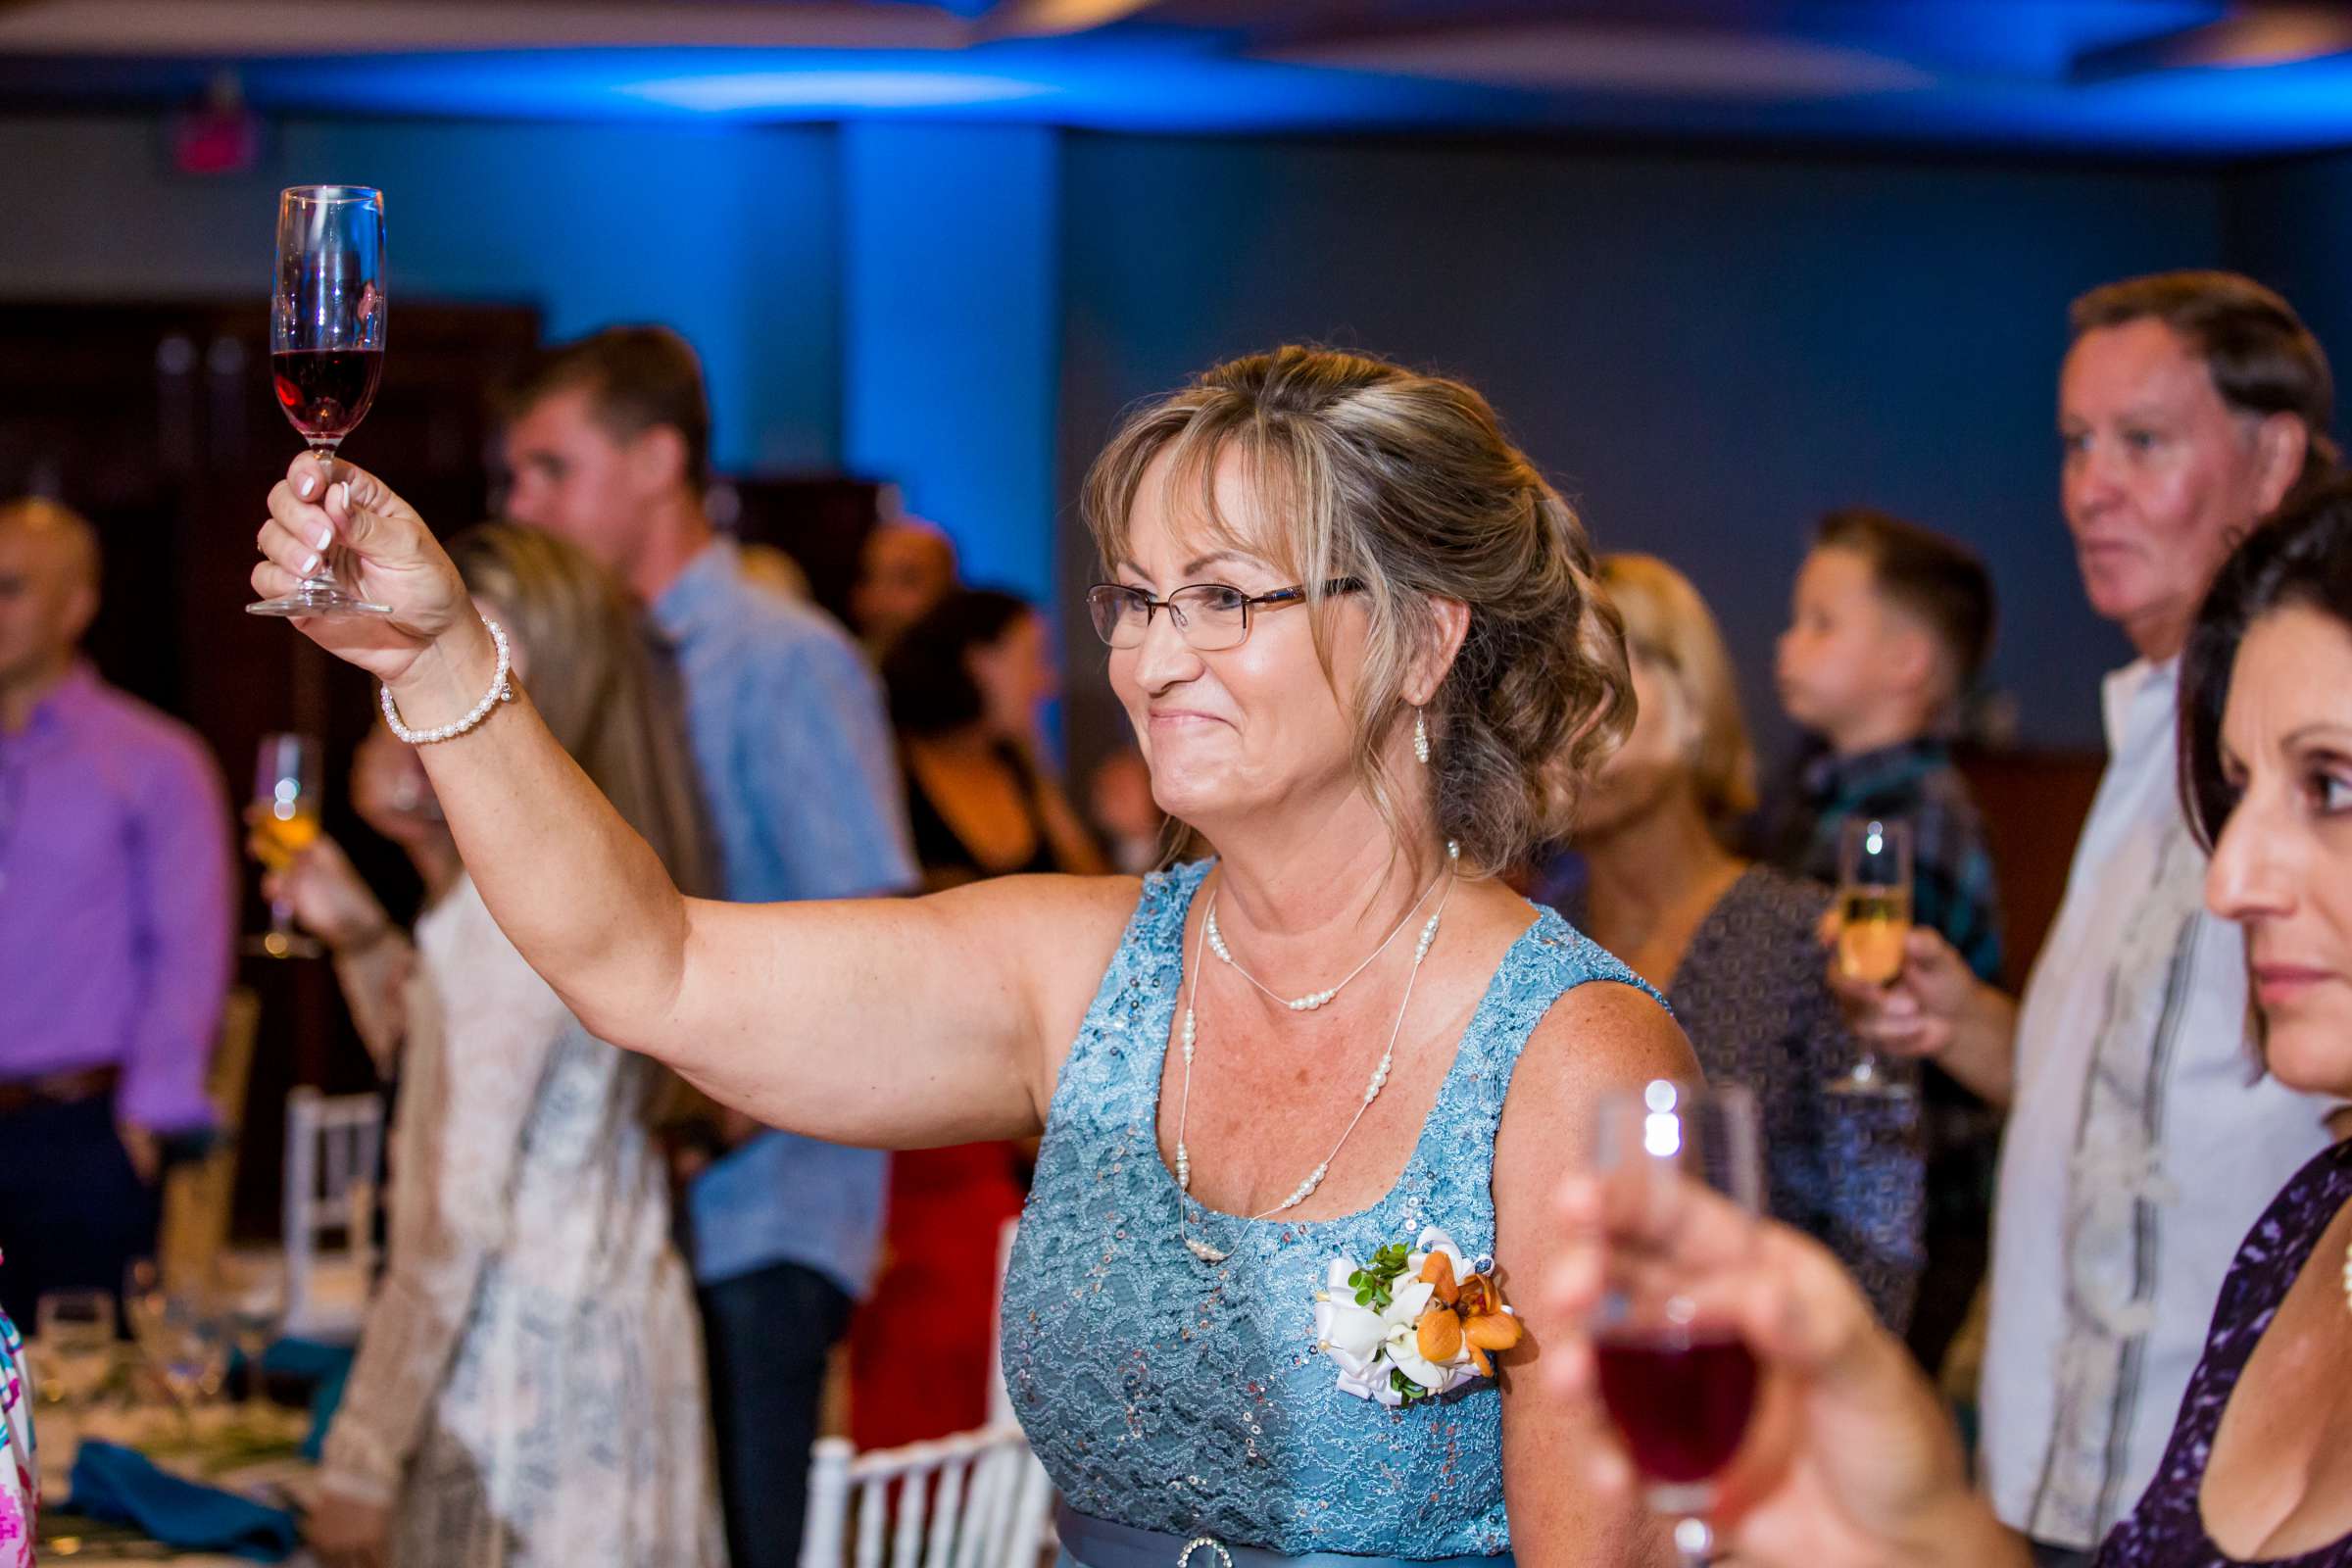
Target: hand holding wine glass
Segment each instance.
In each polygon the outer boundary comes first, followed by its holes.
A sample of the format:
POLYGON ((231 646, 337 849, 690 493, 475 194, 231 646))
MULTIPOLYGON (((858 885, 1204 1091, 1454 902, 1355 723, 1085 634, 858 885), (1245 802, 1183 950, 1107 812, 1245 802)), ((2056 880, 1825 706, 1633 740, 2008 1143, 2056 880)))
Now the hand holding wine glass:
POLYGON ((335 840, 321 835, 298 854, 286 859, 264 880, 264 891, 274 903, 284 905, 294 921, 338 953, 370 941, 394 929, 388 912, 335 840))
MULTIPOLYGON (((1834 955, 1829 962, 1829 985, 1839 1001, 1855 1033, 1873 1047, 1903 1057, 1937 1058, 1951 1044, 1971 995, 1981 984, 1960 955, 1932 928, 1914 925, 1905 936, 1901 966, 1893 981, 1884 982, 1850 980, 1834 955)), ((1824 921, 1823 944, 1834 949, 1838 939, 1838 914, 1834 907, 1824 921)))
MULTIPOLYGON (((460 672, 477 696, 496 661, 492 640, 476 615, 464 580, 420 517, 377 476, 338 459, 330 479, 318 459, 308 454, 296 458, 269 497, 270 517, 256 537, 264 559, 252 572, 252 585, 265 595, 288 592, 329 550, 342 549, 352 589, 390 610, 384 617, 297 616, 295 625, 327 652, 368 671, 407 702, 403 687, 416 686, 420 703, 442 678, 460 672)), ((437 722, 412 714, 412 722, 437 722)))
MULTIPOLYGON (((2027 1555, 1971 1487, 1949 1420, 1901 1344, 1879 1324, 1865 1297, 1824 1247, 1688 1175, 1631 1174, 1624 1166, 1574 1179, 1562 1192, 1561 1210, 1572 1243, 1548 1286, 1545 1374, 1569 1394, 1593 1396, 1605 1389, 1596 1348, 1605 1298, 1631 1281, 1656 1297, 1683 1301, 1690 1322, 1736 1337, 1754 1360, 1759 1380, 1753 1430, 1714 1479, 1713 1531, 1717 1544, 1753 1568, 1868 1568, 1893 1561, 1929 1568, 2023 1568, 2027 1555)), ((1592 1483, 1606 1494, 1637 1485, 1640 1460, 1606 1449, 1592 1459, 1592 1483)))

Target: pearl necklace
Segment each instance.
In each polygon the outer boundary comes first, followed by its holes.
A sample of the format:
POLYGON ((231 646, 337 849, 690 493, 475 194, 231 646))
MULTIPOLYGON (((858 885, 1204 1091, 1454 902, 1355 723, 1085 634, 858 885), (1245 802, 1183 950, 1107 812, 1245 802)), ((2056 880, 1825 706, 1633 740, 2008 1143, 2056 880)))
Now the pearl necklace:
MULTIPOLYGON (((1216 922, 1214 896, 1204 917, 1203 936, 1209 950, 1266 997, 1295 1011, 1312 1011, 1327 1004, 1388 950, 1436 889, 1439 878, 1435 877, 1380 946, 1344 978, 1329 988, 1293 999, 1284 997, 1258 979, 1233 956, 1216 922)), ((1458 862, 1458 843, 1448 841, 1448 871, 1458 862)), ((1428 929, 1434 930, 1437 917, 1433 913, 1428 929)))
MULTIPOLYGON (((1332 1150, 1285 1200, 1259 1214, 1244 1216, 1250 1222, 1261 1221, 1300 1204, 1317 1190, 1328 1170, 1387 1082, 1393 1067, 1395 1048, 1401 1031, 1420 968, 1433 943, 1455 878, 1446 874, 1446 890, 1418 939, 1399 1009, 1384 1052, 1370 1078, 1354 1113, 1332 1150)), ((1176 1173, 1180 1194, 1189 1197, 1191 1168, 1186 1133, 1189 1122, 1189 1102, 1197 1037, 1197 1005, 1202 966, 1200 947, 1196 946, 1191 993, 1181 1026, 1180 1046, 1184 1071, 1176 1144, 1176 1173)), ((1185 1217, 1180 1197, 1179 1234, 1185 1248, 1203 1263, 1222 1263, 1230 1254, 1183 1232, 1185 1217)), ((1214 910, 1214 892, 1203 920, 1203 940, 1214 910)), ((1458 847, 1448 843, 1449 868, 1458 858, 1458 847)))

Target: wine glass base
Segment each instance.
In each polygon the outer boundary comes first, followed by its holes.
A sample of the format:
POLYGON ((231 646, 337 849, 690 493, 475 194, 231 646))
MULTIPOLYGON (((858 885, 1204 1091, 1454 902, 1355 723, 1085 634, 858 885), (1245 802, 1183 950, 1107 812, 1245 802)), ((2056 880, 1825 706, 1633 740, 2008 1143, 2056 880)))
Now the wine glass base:
POLYGON ((245 606, 248 613, 267 616, 299 617, 318 616, 346 617, 391 615, 391 607, 367 600, 336 587, 306 587, 280 597, 245 606))
POLYGON ((1916 1098, 1917 1091, 1911 1084, 1869 1071, 1856 1070, 1828 1081, 1822 1086, 1825 1093, 1845 1098, 1895 1101, 1908 1101, 1916 1098))
POLYGON ((279 959, 302 958, 317 958, 324 956, 325 950, 318 941, 298 933, 270 932, 259 936, 246 938, 239 947, 244 956, 279 959))

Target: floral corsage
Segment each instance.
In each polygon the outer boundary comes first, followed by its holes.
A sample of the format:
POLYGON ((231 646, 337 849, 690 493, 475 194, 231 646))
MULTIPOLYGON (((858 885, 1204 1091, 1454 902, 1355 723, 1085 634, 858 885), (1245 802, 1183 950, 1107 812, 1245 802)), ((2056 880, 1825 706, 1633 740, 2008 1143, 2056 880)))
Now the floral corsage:
POLYGON ((1511 1348, 1522 1339, 1522 1325, 1503 1302, 1486 1258, 1475 1272, 1452 1241, 1441 1228, 1424 1229, 1411 1250, 1399 1243, 1380 1248, 1367 1262, 1338 1256, 1328 1266, 1324 1288, 1316 1293, 1314 1323, 1317 1345, 1338 1366, 1340 1391, 1395 1407, 1447 1394, 1478 1377, 1494 1375, 1492 1353, 1511 1348))

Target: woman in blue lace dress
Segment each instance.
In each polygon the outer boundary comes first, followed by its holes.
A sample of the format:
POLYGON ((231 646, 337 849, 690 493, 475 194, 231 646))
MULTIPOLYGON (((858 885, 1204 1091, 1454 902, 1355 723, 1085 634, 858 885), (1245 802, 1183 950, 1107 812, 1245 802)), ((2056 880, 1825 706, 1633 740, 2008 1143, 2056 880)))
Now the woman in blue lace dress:
MULTIPOLYGON (((2216 577, 2181 659, 2181 788, 2192 824, 2210 849, 2207 906, 2244 928, 2262 1069, 2307 1095, 2338 1139, 2294 1174, 2246 1237, 2220 1291, 2205 1348, 2154 1480, 2098 1549, 2099 1568, 2352 1568, 2352 481, 2339 481, 2287 508, 2251 535, 2216 577)), ((1596 1291, 1602 1251, 1613 1249, 1684 1276, 1686 1292, 1733 1319, 1782 1389, 1783 1419, 1742 1456, 1724 1543, 1756 1568, 1833 1568, 1888 1562, 1935 1568, 2025 1568, 2033 1556, 1972 1490, 1936 1399, 1826 1251, 1777 1225, 1761 1236, 1720 1202, 1690 1189, 1640 1205, 1582 1182, 1571 1184, 1569 1229, 1580 1239, 1558 1280, 1553 1308, 1571 1322, 1596 1291)), ((1591 1362, 1582 1346, 1564 1345, 1551 1366, 1564 1389, 1590 1384, 1591 1362)))
POLYGON ((1630 1500, 1591 1496, 1568 1462, 1586 1416, 1527 1373, 1555 1325, 1494 1312, 1490 1286, 1541 1278, 1556 1248, 1548 1197, 1581 1153, 1595 1096, 1696 1067, 1665 1010, 1621 965, 1493 878, 1551 824, 1545 768, 1564 753, 1581 775, 1614 745, 1629 720, 1627 659, 1579 521, 1467 387, 1351 355, 1290 348, 1224 366, 1128 420, 1089 476, 1085 506, 1109 574, 1089 603, 1160 804, 1214 854, 1153 878, 1007 877, 915 901, 747 907, 686 900, 549 738, 524 698, 496 705, 498 649, 424 525, 379 479, 303 459, 272 493, 257 583, 285 583, 327 544, 390 619, 304 621, 303 632, 379 677, 407 725, 459 730, 422 753, 470 872, 506 933, 598 1036, 651 1054, 761 1121, 831 1140, 896 1147, 1044 1136, 1004 1300, 1006 1369, 1017 1410, 1068 1504, 1062 1542, 1084 1568, 1169 1565, 1200 1535, 1249 1568, 1252 1553, 1625 1564, 1664 1558, 1658 1533, 1630 1500), (1413 1320, 1319 1329, 1389 1248, 1390 1268, 1362 1298, 1413 1320))

